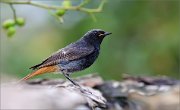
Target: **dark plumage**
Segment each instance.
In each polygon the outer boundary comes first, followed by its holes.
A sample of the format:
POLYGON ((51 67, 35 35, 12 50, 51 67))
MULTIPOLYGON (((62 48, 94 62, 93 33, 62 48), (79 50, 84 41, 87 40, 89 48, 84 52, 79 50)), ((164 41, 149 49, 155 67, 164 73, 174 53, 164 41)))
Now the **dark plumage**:
MULTIPOLYGON (((37 69, 40 71, 41 69, 44 70, 38 73, 35 72, 31 74, 43 74, 43 71, 48 72, 48 70, 52 70, 50 72, 60 71, 61 72, 65 75, 65 77, 69 79, 72 83, 77 84, 69 78, 69 74, 74 72, 82 70, 92 65, 98 56, 99 54, 100 49, 100 45, 102 41, 105 36, 111 34, 111 33, 103 31, 104 30, 98 29, 95 29, 88 31, 82 38, 75 42, 70 44, 54 53, 49 57, 46 59, 41 63, 30 68, 33 69, 37 69), (42 68, 47 68, 45 69, 42 68), (50 69, 47 69, 48 68, 50 69)), ((36 76, 34 75, 29 75, 29 77, 22 78, 24 79, 28 79, 33 76, 36 76)))

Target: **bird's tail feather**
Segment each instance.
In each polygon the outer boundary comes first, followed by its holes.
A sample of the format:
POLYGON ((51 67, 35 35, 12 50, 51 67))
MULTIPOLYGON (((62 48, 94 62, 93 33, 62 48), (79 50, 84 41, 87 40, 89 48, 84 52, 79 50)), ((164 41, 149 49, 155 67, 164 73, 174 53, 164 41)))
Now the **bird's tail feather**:
POLYGON ((29 79, 33 77, 38 75, 47 73, 52 72, 56 72, 60 69, 59 68, 58 66, 47 66, 49 67, 44 67, 37 70, 32 73, 29 74, 20 80, 20 81, 24 81, 29 79))

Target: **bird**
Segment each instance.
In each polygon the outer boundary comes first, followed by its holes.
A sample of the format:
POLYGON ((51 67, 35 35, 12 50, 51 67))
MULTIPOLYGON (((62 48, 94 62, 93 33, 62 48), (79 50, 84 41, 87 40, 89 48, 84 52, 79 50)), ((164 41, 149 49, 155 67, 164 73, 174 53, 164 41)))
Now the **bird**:
POLYGON ((31 67, 29 68, 35 71, 22 78, 21 81, 25 81, 33 77, 41 74, 58 72, 63 74, 72 84, 79 86, 77 83, 70 78, 70 74, 83 70, 91 66, 96 60, 99 55, 100 51, 100 46, 104 38, 108 35, 113 34, 109 32, 105 32, 104 30, 100 29, 92 29, 83 35, 80 39, 75 42, 68 45, 61 49, 60 49, 52 54, 47 58, 41 62, 41 63, 31 67))

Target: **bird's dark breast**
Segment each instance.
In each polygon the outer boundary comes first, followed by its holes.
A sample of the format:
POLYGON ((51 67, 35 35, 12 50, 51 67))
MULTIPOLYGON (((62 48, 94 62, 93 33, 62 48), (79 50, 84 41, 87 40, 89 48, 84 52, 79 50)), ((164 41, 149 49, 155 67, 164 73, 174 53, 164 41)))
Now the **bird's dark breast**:
POLYGON ((83 70, 87 68, 92 65, 98 56, 99 54, 99 50, 98 50, 96 51, 95 51, 89 55, 79 59, 68 61, 61 61, 59 65, 57 66, 60 66, 61 70, 64 71, 69 72, 67 73, 72 73, 78 71, 83 70))

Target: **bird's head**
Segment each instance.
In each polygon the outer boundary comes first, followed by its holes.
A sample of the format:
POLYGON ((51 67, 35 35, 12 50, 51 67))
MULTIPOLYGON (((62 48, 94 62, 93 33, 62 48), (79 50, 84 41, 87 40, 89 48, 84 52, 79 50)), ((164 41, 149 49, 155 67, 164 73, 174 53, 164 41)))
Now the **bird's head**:
POLYGON ((112 34, 113 33, 107 32, 103 31, 105 30, 98 29, 94 29, 89 31, 83 36, 83 40, 84 39, 88 42, 92 44, 101 44, 101 43, 105 36, 112 34))

